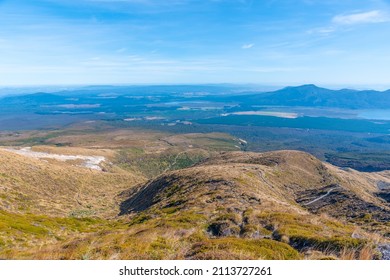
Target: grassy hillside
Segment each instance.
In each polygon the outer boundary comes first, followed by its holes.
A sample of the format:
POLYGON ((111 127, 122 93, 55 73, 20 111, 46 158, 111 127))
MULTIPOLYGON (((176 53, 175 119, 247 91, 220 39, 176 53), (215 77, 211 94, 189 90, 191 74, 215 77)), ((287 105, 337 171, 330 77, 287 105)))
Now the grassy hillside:
POLYGON ((261 153, 240 152, 241 141, 226 134, 217 133, 173 135, 140 131, 138 136, 133 131, 115 130, 105 133, 95 132, 88 136, 78 130, 65 135, 52 135, 44 140, 46 145, 33 146, 33 151, 68 155, 91 155, 104 156, 107 160, 102 164, 103 172, 78 166, 79 162, 35 159, 0 149, 0 258, 15 259, 320 259, 373 259, 381 257, 377 245, 388 241, 390 234, 390 210, 387 198, 390 187, 390 175, 386 172, 366 174, 351 170, 343 170, 325 163, 306 153, 294 151, 284 151, 261 153))
MULTIPOLYGON (((386 241, 386 235, 389 231, 390 210, 385 201, 376 196, 377 189, 372 183, 377 180, 388 180, 381 174, 366 175, 353 171, 347 172, 325 164, 308 154, 292 151, 282 151, 262 154, 235 152, 223 153, 193 167, 165 173, 147 182, 122 192, 116 199, 120 204, 119 218, 112 220, 59 218, 3 213, 6 222, 2 226, 11 228, 12 235, 16 237, 15 231, 29 240, 39 240, 20 244, 17 250, 3 249, 3 256, 10 258, 68 259, 285 259, 320 258, 363 259, 380 258, 380 254, 376 247, 378 243, 386 241), (335 203, 327 198, 339 199, 340 192, 351 200, 347 204, 335 203), (335 189, 326 197, 310 204, 306 204, 324 195, 322 189, 330 186, 335 189), (49 232, 51 237, 45 241, 46 246, 37 248, 34 244, 39 244, 49 232), (63 232, 72 232, 72 237, 59 234, 59 227, 64 228, 63 232), (346 206, 353 215, 347 216, 344 211, 346 206), (372 206, 359 209, 362 204, 372 206), (11 220, 19 221, 17 225, 12 224, 11 220)), ((3 245, 13 241, 3 235, 3 245)))
POLYGON ((6 151, 0 149, 0 206, 2 210, 18 213, 31 213, 58 216, 110 216, 115 215, 115 204, 113 197, 122 190, 126 189, 144 180, 143 178, 121 170, 117 168, 111 168, 109 172, 102 172, 74 166, 60 162, 49 162, 42 160, 30 158, 6 151))

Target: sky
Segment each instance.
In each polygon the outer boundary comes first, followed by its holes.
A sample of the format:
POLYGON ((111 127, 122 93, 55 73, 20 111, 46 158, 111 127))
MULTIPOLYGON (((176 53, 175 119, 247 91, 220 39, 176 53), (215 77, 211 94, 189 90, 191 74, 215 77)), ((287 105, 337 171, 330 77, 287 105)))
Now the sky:
POLYGON ((390 0, 179 0, 0 0, 0 86, 128 84, 190 84, 225 83, 283 85, 313 84, 379 88, 390 87, 390 0))

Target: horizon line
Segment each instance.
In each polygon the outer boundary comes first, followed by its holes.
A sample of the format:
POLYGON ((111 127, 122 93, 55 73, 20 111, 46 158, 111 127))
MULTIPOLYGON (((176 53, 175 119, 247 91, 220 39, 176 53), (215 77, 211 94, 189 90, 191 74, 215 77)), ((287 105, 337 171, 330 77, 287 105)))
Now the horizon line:
POLYGON ((18 85, 14 84, 6 85, 0 85, 0 90, 25 89, 31 89, 44 87, 49 88, 54 88, 73 87, 77 88, 92 87, 134 87, 141 86, 146 87, 151 86, 239 86, 248 86, 273 87, 281 89, 287 87, 298 87, 308 85, 313 85, 319 87, 333 89, 372 90, 385 91, 390 90, 390 84, 344 84, 336 83, 338 84, 326 83, 312 83, 308 82, 298 83, 294 82, 288 83, 257 83, 253 82, 241 83, 237 83, 222 82, 218 83, 111 83, 97 84, 92 83, 68 84, 36 84, 18 85))

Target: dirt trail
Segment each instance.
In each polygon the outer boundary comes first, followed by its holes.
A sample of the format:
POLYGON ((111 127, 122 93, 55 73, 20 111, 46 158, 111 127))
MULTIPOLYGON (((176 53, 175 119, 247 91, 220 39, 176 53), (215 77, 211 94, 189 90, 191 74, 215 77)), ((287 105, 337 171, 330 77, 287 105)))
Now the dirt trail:
POLYGON ((265 178, 262 171, 260 171, 259 174, 262 181, 272 189, 274 189, 273 185, 268 182, 265 178))
POLYGON ((306 206, 314 203, 326 197, 334 190, 338 188, 339 187, 335 187, 335 188, 330 189, 327 193, 309 202, 304 204, 306 206))
POLYGON ((170 164, 169 165, 163 172, 164 173, 170 170, 177 162, 178 157, 186 152, 184 151, 179 153, 175 156, 175 157, 173 162, 170 164))

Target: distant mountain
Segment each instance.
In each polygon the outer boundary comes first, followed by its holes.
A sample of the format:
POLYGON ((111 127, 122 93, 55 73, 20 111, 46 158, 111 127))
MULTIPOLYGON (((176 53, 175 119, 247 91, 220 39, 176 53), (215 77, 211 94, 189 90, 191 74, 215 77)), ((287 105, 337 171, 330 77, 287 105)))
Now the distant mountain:
POLYGON ((268 92, 232 85, 207 85, 139 86, 119 87, 115 86, 87 87, 75 90, 66 90, 48 93, 44 92, 7 96, 0 99, 0 112, 11 111, 35 111, 52 106, 66 104, 99 104, 107 111, 127 111, 127 105, 135 105, 144 106, 155 103, 190 102, 211 102, 240 104, 241 108, 253 109, 252 106, 266 105, 279 106, 326 107, 348 109, 390 109, 390 90, 385 91, 365 90, 360 91, 348 89, 334 90, 319 87, 310 84, 296 87, 287 87, 276 91, 268 92), (139 98, 128 98, 135 96, 139 98))
POLYGON ((0 106, 4 106, 9 108, 9 106, 13 106, 34 107, 38 107, 42 105, 54 104, 58 104, 66 102, 67 97, 58 95, 57 94, 38 92, 38 93, 22 95, 9 96, 5 97, 0 100, 0 106))
POLYGON ((348 89, 334 90, 318 87, 312 84, 295 87, 288 87, 272 92, 253 95, 247 97, 244 102, 249 105, 265 105, 288 106, 321 107, 330 107, 354 109, 368 109, 372 108, 379 109, 386 109, 390 108, 390 90, 385 91, 363 90, 361 91, 348 89))

